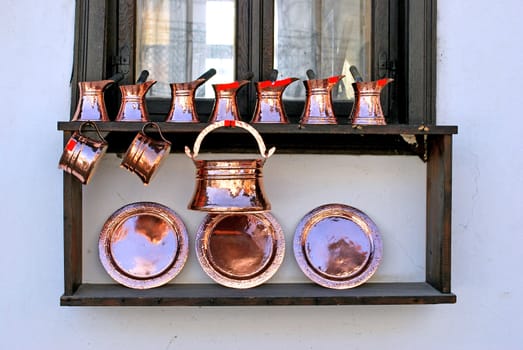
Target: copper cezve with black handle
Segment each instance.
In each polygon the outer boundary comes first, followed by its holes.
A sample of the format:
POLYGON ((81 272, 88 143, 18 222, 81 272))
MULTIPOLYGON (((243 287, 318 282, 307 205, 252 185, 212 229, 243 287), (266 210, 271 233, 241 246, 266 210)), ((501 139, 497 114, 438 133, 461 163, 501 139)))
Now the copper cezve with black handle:
POLYGON ((118 82, 124 78, 123 73, 118 73, 108 79, 97 81, 86 81, 78 83, 79 91, 79 100, 74 114, 71 120, 74 121, 110 121, 107 111, 104 98, 104 92, 110 85, 118 82))
POLYGON ((197 89, 216 74, 216 69, 210 69, 192 82, 174 83, 170 84, 171 92, 171 103, 169 112, 165 120, 167 122, 179 122, 196 123, 200 122, 196 109, 195 102, 195 94, 197 89))

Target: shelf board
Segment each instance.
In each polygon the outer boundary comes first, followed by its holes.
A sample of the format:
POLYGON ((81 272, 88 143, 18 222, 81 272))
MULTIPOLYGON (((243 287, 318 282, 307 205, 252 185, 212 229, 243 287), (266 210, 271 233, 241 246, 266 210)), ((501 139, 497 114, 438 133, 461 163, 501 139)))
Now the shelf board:
MULTIPOLYGON (((429 125, 424 129, 420 129, 419 125, 396 124, 386 125, 364 125, 356 127, 347 124, 327 125, 311 125, 301 126, 298 124, 252 124, 261 134, 309 134, 360 135, 397 135, 401 134, 418 135, 457 134, 457 126, 435 125, 429 125)), ((164 133, 198 133, 209 124, 205 123, 185 123, 157 122, 164 133)), ((143 126, 144 122, 96 122, 99 129, 102 131, 138 132, 143 126)), ((58 130, 65 131, 77 131, 83 121, 58 121, 57 126, 58 130)), ((222 128, 214 132, 246 132, 237 128, 222 128)))
MULTIPOLYGON (((276 152, 280 154, 291 153, 316 154, 367 154, 390 155, 417 155, 424 159, 425 151, 425 138, 457 133, 457 126, 428 126, 428 129, 422 129, 418 126, 401 124, 380 126, 362 126, 356 129, 351 125, 308 125, 302 128, 297 124, 254 124, 255 128, 259 131, 268 147, 276 146, 276 152)), ((203 152, 222 152, 235 153, 256 152, 256 145, 251 135, 239 128, 220 128, 208 135, 202 147, 203 152)), ((133 137, 143 126, 143 122, 96 122, 97 126, 105 136, 109 144, 109 153, 123 153, 131 142, 133 137)), ((178 123, 158 122, 165 137, 172 142, 171 152, 183 152, 185 145, 192 146, 199 132, 209 124, 203 123, 178 123)), ((78 130, 82 122, 58 122, 58 130, 71 132, 78 130)))
POLYGON ((136 290, 113 284, 81 284, 73 295, 62 295, 61 300, 61 306, 246 306, 269 305, 380 305, 403 304, 431 304, 456 303, 456 296, 451 293, 442 293, 427 283, 423 282, 408 283, 368 283, 352 289, 340 290, 329 289, 310 283, 288 284, 267 284, 244 290, 227 288, 216 284, 168 284, 158 288, 143 290, 136 290))

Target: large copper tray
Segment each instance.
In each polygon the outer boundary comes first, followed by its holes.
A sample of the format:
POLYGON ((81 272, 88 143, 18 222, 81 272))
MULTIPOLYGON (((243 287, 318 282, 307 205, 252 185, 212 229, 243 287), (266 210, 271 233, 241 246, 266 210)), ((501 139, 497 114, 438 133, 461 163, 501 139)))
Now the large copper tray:
POLYGON ((196 238, 196 252, 200 264, 209 277, 219 284, 233 288, 243 289, 257 286, 265 282, 273 276, 283 261, 285 241, 281 226, 270 213, 259 213, 213 214, 207 215, 198 230, 196 238))
POLYGON ((182 269, 187 259, 188 253, 188 237, 186 229, 182 221, 174 211, 163 205, 151 202, 138 202, 124 206, 111 215, 104 225, 99 238, 99 257, 104 268, 114 280, 128 287, 136 289, 147 289, 162 285, 173 279, 182 269))
POLYGON ((295 233, 293 245, 295 257, 301 269, 309 279, 322 286, 334 289, 346 289, 355 287, 364 283, 376 272, 382 257, 382 242, 380 234, 375 224, 366 214, 355 208, 341 204, 328 204, 316 208, 304 216, 298 225, 295 233))

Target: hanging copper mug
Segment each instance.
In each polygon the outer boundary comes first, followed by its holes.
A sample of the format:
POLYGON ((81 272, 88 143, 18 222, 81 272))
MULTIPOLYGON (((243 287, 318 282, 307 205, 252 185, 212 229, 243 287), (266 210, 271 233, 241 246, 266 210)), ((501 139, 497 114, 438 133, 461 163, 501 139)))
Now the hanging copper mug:
POLYGON ((306 101, 304 110, 301 117, 300 123, 301 125, 308 124, 338 124, 333 110, 331 93, 333 88, 345 75, 340 75, 338 76, 334 76, 324 79, 313 79, 305 80, 304 83, 306 91, 306 101))
POLYGON ((98 128, 94 122, 88 121, 81 124, 78 131, 74 132, 66 144, 59 162, 59 169, 61 169, 77 178, 83 184, 88 184, 94 173, 101 159, 107 150, 108 144, 101 134, 98 128), (93 126, 100 140, 93 139, 82 134, 83 128, 87 125, 93 126))
POLYGON ((211 124, 201 131, 195 142, 192 154, 188 146, 184 147, 186 155, 193 160, 196 167, 196 182, 193 197, 188 206, 189 209, 210 212, 264 212, 270 210, 271 206, 264 192, 263 183, 263 166, 265 162, 275 151, 274 147, 267 151, 261 135, 249 123, 234 121, 221 121, 211 124), (206 135, 212 131, 222 127, 234 127, 236 126, 248 131, 257 141, 261 159, 206 160, 200 160, 196 159, 199 153, 201 143, 206 135))
POLYGON ((164 137, 158 124, 153 122, 147 122, 142 128, 141 132, 138 133, 132 142, 122 159, 121 165, 120 166, 136 174, 146 186, 150 182, 153 176, 164 160, 169 153, 171 148, 171 142, 164 137), (151 126, 157 129, 160 139, 155 139, 147 135, 145 131, 148 126, 151 126))
POLYGON ((145 96, 149 90, 157 81, 152 80, 130 85, 122 85, 120 88, 122 99, 119 111, 115 121, 128 121, 145 122, 149 121, 149 116, 146 105, 145 96))
POLYGON ((376 81, 360 82, 356 82, 352 84, 354 90, 355 98, 354 104, 350 116, 350 122, 354 125, 386 125, 386 123, 380 100, 380 94, 384 86, 393 81, 393 79, 388 78, 384 78, 376 81))
POLYGON ((257 100, 254 114, 251 123, 277 123, 288 124, 289 122, 284 110, 282 99, 283 92, 288 85, 297 80, 300 80, 297 78, 287 78, 281 80, 273 81, 269 80, 256 83, 257 100))
POLYGON ((215 69, 210 69, 192 82, 176 83, 170 83, 171 93, 171 103, 169 112, 165 120, 167 122, 183 122, 196 123, 200 122, 195 106, 195 93, 198 88, 217 73, 215 69))
POLYGON ((249 80, 242 80, 231 83, 223 84, 216 84, 212 85, 215 93, 215 100, 212 112, 209 121, 211 123, 226 120, 241 120, 237 104, 236 97, 239 89, 249 83, 249 80))

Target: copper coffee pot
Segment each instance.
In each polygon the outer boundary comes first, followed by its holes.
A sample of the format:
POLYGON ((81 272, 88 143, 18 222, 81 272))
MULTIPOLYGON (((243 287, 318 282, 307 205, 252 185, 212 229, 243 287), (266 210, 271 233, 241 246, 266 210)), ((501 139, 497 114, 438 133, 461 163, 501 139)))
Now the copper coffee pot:
POLYGON ((143 70, 135 85, 122 85, 120 88, 122 99, 119 111, 115 121, 130 121, 145 122, 149 121, 149 117, 145 100, 145 96, 149 90, 156 82, 155 80, 146 81, 149 74, 148 70, 143 70))
POLYGON ((375 81, 369 81, 365 82, 354 65, 349 68, 356 82, 352 84, 354 90, 355 98, 354 104, 350 116, 350 122, 354 125, 386 125, 386 122, 382 108, 380 98, 380 94, 384 86, 393 81, 391 78, 385 78, 375 81))
POLYGON ((195 80, 190 82, 178 83, 174 83, 170 84, 171 92, 171 103, 170 110, 165 120, 167 122, 187 122, 196 123, 200 122, 199 118, 196 111, 194 99, 195 93, 198 88, 199 87, 216 74, 216 69, 210 69, 195 80))
POLYGON ((289 121, 285 113, 282 101, 282 96, 285 89, 288 85, 297 80, 300 80, 297 78, 288 78, 280 80, 276 80, 278 71, 274 69, 269 80, 256 83, 257 100, 254 114, 251 123, 277 123, 288 124, 289 121))
POLYGON ((108 79, 99 81, 92 81, 80 82, 78 83, 79 89, 79 95, 80 95, 75 113, 73 116, 72 121, 109 121, 109 119, 104 99, 104 90, 110 85, 123 79, 124 75, 122 73, 118 73, 108 79))
POLYGON ((304 110, 301 117, 300 124, 338 124, 333 111, 331 92, 333 88, 345 75, 334 76, 323 79, 316 79, 316 76, 312 70, 308 70, 307 75, 309 79, 304 82, 306 90, 306 101, 304 110))
POLYGON ((212 85, 215 93, 215 101, 211 115, 209 119, 209 123, 226 120, 241 120, 237 104, 236 97, 239 89, 249 83, 252 76, 252 72, 247 79, 224 84, 216 84, 212 85))

